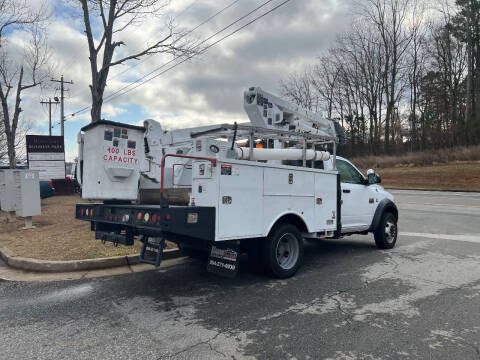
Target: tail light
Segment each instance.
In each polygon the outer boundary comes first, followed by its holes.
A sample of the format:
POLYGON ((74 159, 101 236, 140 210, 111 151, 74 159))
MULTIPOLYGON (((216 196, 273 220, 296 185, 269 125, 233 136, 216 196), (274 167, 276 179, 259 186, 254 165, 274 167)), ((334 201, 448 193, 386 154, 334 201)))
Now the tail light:
POLYGON ((153 213, 151 218, 152 222, 155 222, 153 223, 157 222, 157 214, 153 213))
POLYGON ((166 220, 170 220, 171 218, 171 216, 172 215, 168 214, 165 216, 166 220))
POLYGON ((137 220, 140 221, 142 220, 143 216, 142 212, 139 212, 137 215, 137 220))

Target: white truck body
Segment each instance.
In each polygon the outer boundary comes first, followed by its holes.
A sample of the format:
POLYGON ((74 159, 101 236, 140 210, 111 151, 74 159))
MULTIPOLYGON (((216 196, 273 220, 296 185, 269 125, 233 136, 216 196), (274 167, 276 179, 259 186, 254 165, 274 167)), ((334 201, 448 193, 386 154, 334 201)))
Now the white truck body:
POLYGON ((314 236, 321 232, 321 236, 332 236, 337 227, 336 213, 337 209, 337 172, 289 166, 278 166, 261 163, 236 160, 220 160, 214 168, 208 161, 193 161, 192 206, 216 207, 215 241, 220 241, 262 237, 266 237, 274 224, 283 216, 289 214, 294 214, 303 220, 309 235, 314 236), (200 169, 201 165, 206 168, 202 176, 200 169))

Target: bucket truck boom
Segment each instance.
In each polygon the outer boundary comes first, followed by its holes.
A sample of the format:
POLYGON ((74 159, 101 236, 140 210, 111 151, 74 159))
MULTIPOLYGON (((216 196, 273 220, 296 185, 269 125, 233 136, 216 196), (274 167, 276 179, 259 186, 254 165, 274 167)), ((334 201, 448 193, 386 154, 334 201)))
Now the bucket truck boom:
POLYGON ((270 93, 263 90, 259 87, 250 87, 244 94, 244 108, 249 118, 252 125, 260 127, 306 133, 336 139, 337 145, 341 147, 345 141, 345 135, 343 127, 336 121, 322 117, 318 114, 312 112, 290 103, 270 93))

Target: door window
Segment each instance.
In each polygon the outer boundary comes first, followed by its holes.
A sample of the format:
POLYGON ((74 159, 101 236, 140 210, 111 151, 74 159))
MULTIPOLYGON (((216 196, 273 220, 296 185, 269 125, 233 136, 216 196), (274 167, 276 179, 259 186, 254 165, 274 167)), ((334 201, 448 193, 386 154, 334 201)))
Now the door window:
POLYGON ((358 184, 364 184, 364 179, 363 177, 352 165, 345 161, 338 159, 337 158, 336 166, 341 178, 341 182, 347 183, 358 184))

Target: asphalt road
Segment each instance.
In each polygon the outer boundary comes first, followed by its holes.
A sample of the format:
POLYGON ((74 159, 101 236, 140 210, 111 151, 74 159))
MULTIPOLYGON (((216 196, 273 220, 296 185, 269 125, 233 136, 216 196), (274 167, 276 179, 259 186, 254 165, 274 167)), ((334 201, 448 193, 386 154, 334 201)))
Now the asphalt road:
POLYGON ((234 280, 221 278, 206 273, 202 264, 196 262, 173 267, 160 272, 147 272, 94 279, 41 283, 0 282, 0 359, 273 359, 480 359, 480 194, 394 191, 400 210, 400 235, 397 247, 390 251, 376 251, 372 236, 353 236, 340 241, 323 241, 307 245, 305 265, 294 278, 282 281, 273 280, 244 270, 234 280))

